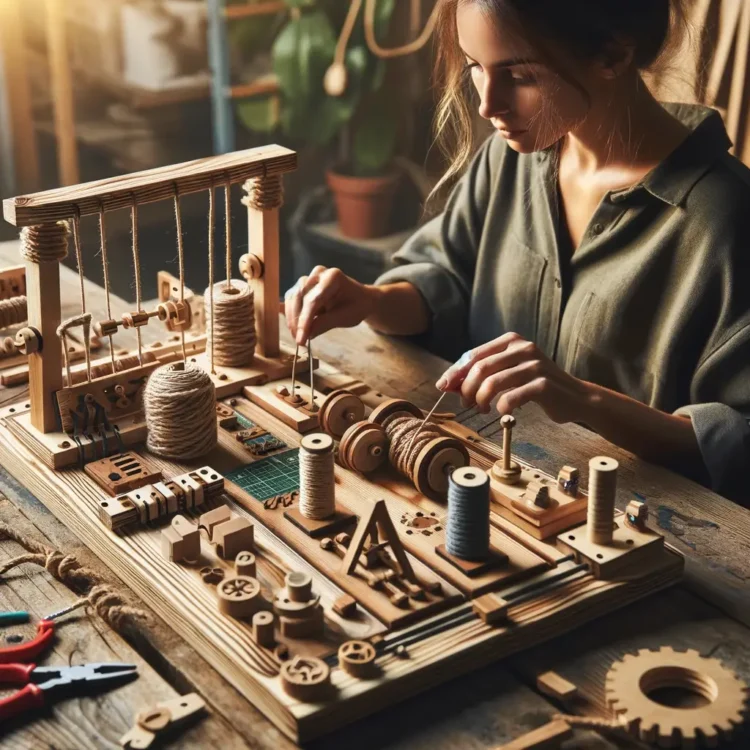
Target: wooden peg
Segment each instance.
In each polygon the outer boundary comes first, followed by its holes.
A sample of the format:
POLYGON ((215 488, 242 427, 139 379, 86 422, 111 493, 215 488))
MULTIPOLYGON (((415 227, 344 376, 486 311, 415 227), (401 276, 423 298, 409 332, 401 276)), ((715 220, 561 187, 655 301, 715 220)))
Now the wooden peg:
POLYGON ((271 649, 276 645, 275 636, 275 618, 272 612, 262 611, 254 614, 252 620, 253 636, 255 640, 261 647, 271 649))
POLYGON ((557 481, 559 490, 572 497, 577 497, 579 488, 579 473, 577 468, 565 465, 559 470, 557 481))
POLYGON ((560 675, 553 671, 549 671, 542 674, 537 677, 537 687, 539 691, 556 699, 562 702, 570 700, 577 696, 578 692, 577 687, 560 675))
POLYGON ((501 461, 496 462, 492 469, 493 475, 500 481, 506 484, 516 484, 519 480, 521 476, 521 470, 519 465, 512 460, 511 450, 512 438, 512 430, 516 423, 513 415, 504 415, 501 419, 501 425, 503 429, 503 457, 501 461))

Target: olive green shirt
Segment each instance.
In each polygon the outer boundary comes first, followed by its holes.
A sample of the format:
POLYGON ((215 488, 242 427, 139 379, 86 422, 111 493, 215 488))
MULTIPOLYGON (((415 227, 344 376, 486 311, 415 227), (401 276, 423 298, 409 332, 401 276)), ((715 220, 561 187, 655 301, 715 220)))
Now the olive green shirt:
POLYGON ((449 199, 445 212, 424 225, 394 257, 396 265, 375 283, 411 282, 422 294, 431 312, 430 330, 418 339, 434 352, 452 361, 472 347, 512 330, 535 343, 563 369, 578 378, 605 386, 666 412, 690 416, 710 476, 702 479, 716 491, 746 503, 750 493, 750 426, 750 170, 728 153, 730 142, 718 112, 695 105, 663 105, 692 130, 675 151, 634 187, 605 194, 577 248, 572 248, 560 202, 557 175, 557 148, 522 156, 511 149, 497 133, 485 142, 449 199))

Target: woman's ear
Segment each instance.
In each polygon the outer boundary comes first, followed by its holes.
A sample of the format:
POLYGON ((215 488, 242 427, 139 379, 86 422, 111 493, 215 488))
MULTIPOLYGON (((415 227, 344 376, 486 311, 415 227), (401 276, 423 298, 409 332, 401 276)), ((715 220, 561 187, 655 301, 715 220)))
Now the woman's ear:
POLYGON ((595 62, 595 70, 602 78, 609 79, 614 79, 618 77, 628 70, 633 62, 635 51, 635 46, 630 40, 622 39, 616 39, 606 44, 603 53, 599 55, 595 62))

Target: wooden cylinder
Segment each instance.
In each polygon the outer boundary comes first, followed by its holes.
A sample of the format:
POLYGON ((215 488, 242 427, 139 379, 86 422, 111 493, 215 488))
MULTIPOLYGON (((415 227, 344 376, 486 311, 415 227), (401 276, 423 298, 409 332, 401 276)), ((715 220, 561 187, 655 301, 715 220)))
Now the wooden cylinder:
POLYGON ((285 580, 286 586, 290 599, 295 602, 306 602, 310 600, 312 596, 312 579, 309 574, 301 571, 292 571, 287 574, 285 580))
POLYGON ((615 459, 603 456, 598 456, 591 459, 589 463, 589 488, 587 526, 588 539, 591 543, 603 545, 611 544, 613 537, 615 501, 618 463, 615 459))
POLYGON ((262 647, 272 649, 275 645, 275 618, 272 612, 262 611, 254 614, 252 620, 253 636, 257 644, 262 647))

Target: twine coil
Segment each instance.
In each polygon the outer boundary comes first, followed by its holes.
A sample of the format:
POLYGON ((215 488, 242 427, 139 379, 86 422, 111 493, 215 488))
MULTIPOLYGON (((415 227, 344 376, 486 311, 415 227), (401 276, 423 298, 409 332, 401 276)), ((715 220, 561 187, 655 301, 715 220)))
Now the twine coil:
POLYGON ((0 328, 6 328, 25 323, 27 319, 27 297, 22 295, 10 299, 0 300, 0 328))
POLYGON ((472 466, 465 466, 454 471, 449 477, 448 500, 448 514, 446 526, 446 549, 448 553, 464 560, 480 561, 486 559, 489 553, 490 530, 489 526, 490 492, 489 477, 485 471, 472 466))
POLYGON ((230 367, 243 367, 253 363, 257 338, 255 320, 253 291, 245 281, 231 280, 231 285, 221 281, 213 285, 213 295, 209 286, 204 295, 205 313, 207 317, 207 349, 213 351, 215 364, 230 367))
POLYGON ((396 416, 384 420, 383 425, 390 444, 389 451, 389 459, 392 465, 402 474, 414 482, 414 472, 417 459, 423 447, 433 439, 442 437, 442 433, 437 430, 432 423, 428 422, 422 428, 423 420, 417 418, 404 416, 396 416), (413 436, 421 428, 417 436, 413 436))
POLYGON ((303 517, 314 520, 322 520, 335 514, 335 492, 333 438, 323 433, 314 433, 303 437, 299 453, 300 481, 299 510, 303 517))
POLYGON ((60 261, 66 258, 68 253, 68 240, 69 228, 67 222, 58 222, 24 227, 21 232, 21 255, 25 260, 36 263, 60 261))
POLYGON ((202 456, 209 452, 217 444, 217 426, 215 410, 215 388, 209 375, 193 363, 175 363, 160 367, 151 374, 144 390, 144 407, 148 433, 147 446, 150 451, 158 455, 173 458, 190 459, 202 456))
POLYGON ((250 180, 244 185, 248 195, 243 199, 243 204, 250 208, 263 211, 281 207, 284 198, 283 183, 281 175, 276 174, 250 180))
POLYGON ((587 519, 588 540, 596 544, 611 544, 613 537, 613 530, 618 462, 614 459, 603 456, 598 456, 591 459, 589 463, 589 493, 587 519))

